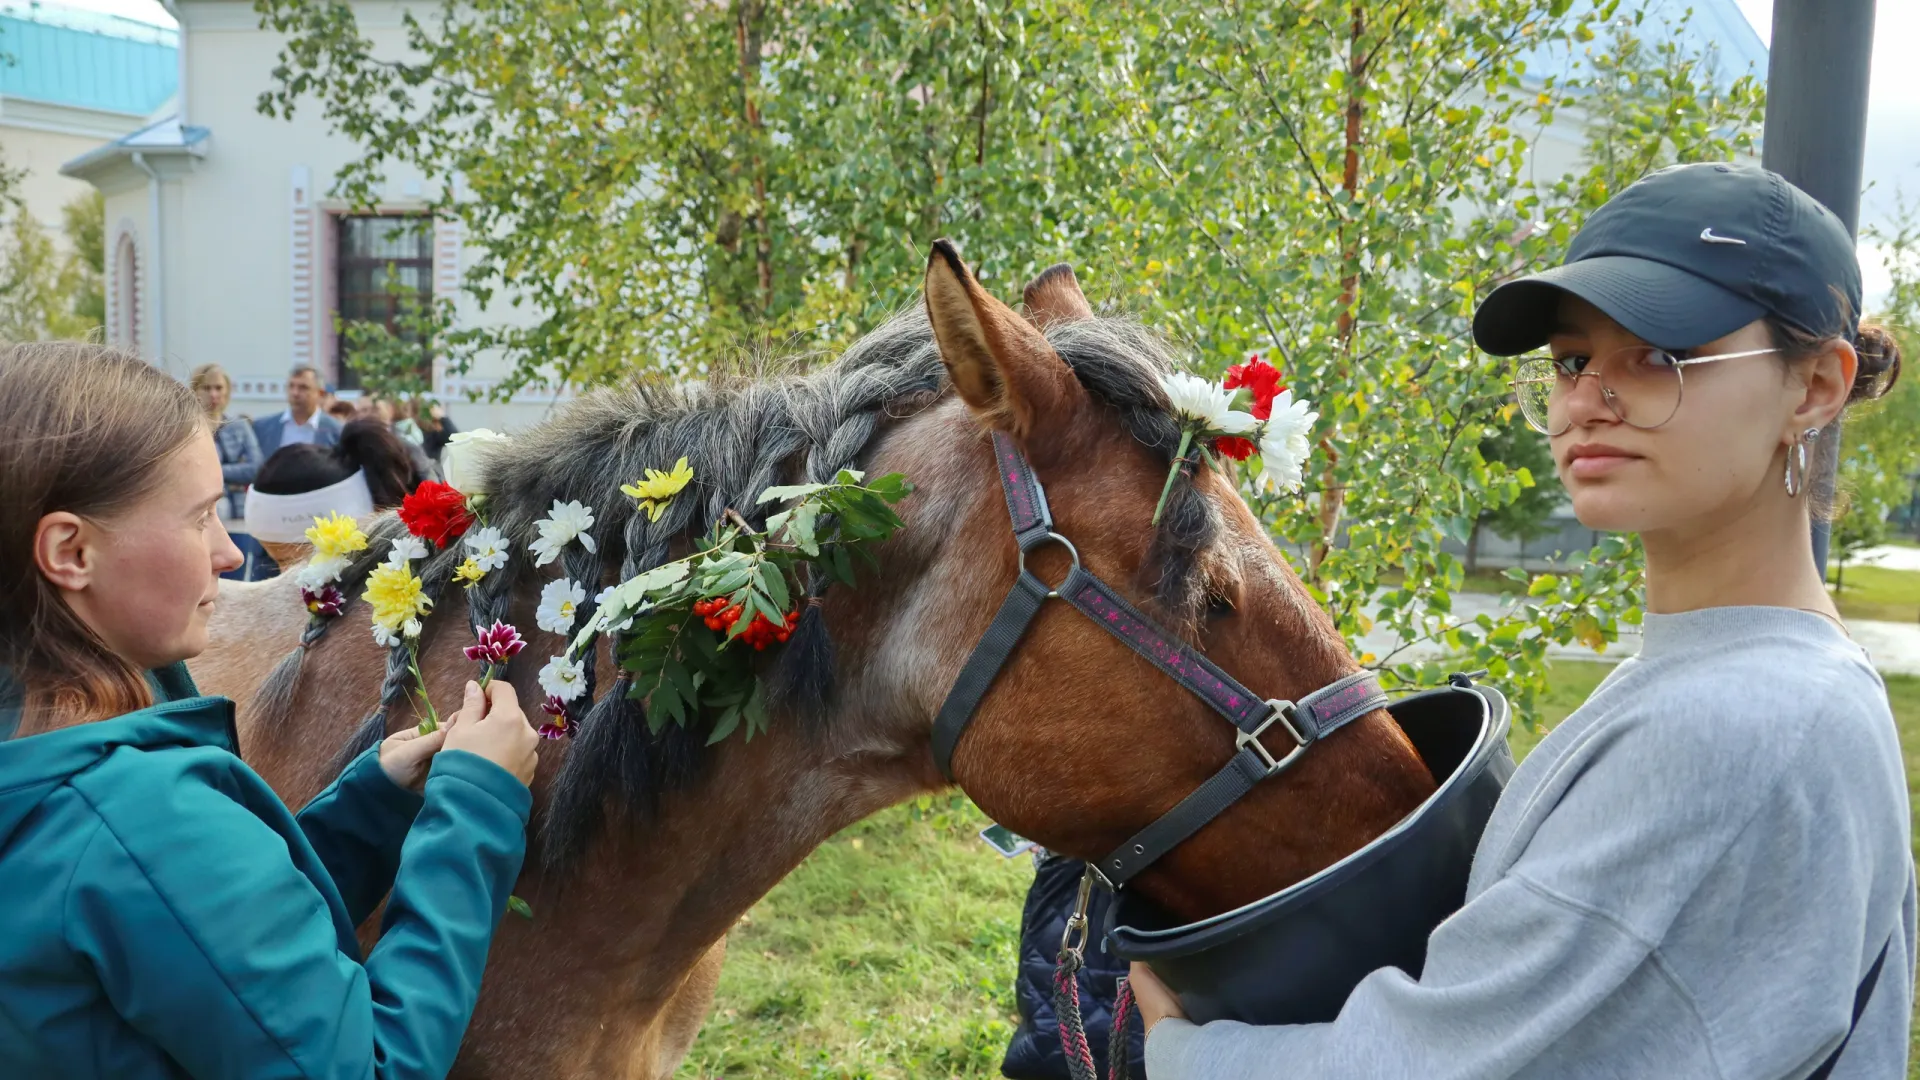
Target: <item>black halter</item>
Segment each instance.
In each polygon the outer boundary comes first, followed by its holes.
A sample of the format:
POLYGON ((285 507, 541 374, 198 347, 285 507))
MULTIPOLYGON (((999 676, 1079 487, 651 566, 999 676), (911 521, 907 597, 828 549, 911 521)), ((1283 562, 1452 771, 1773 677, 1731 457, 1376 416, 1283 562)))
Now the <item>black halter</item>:
POLYGON ((1008 435, 993 433, 999 473, 1020 554, 1020 570, 1015 585, 962 670, 935 720, 932 745, 941 772, 952 781, 951 755, 973 715, 1045 600, 1055 597, 1065 600, 1183 685, 1236 727, 1236 752, 1226 765, 1184 800, 1089 868, 1111 888, 1118 888, 1218 816, 1262 781, 1291 767, 1312 744, 1356 718, 1384 706, 1388 699, 1371 672, 1354 673, 1295 702, 1259 697, 1150 619, 1081 565, 1077 550, 1067 538, 1055 532, 1045 493, 1027 460, 1008 435), (1026 568, 1027 553, 1049 542, 1061 544, 1072 557, 1072 569, 1058 589, 1051 589, 1026 568), (1294 744, 1278 758, 1263 745, 1259 738, 1277 725, 1294 744))

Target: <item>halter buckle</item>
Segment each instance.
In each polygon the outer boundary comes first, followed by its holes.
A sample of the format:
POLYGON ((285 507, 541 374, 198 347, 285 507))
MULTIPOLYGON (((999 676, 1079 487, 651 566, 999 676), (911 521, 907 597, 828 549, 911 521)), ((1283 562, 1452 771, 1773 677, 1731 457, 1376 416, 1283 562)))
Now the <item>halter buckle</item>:
POLYGON ((1251 748, 1261 760, 1268 776, 1277 773, 1288 766, 1305 751, 1310 742, 1293 721, 1295 702, 1279 699, 1268 699, 1267 703, 1273 709, 1252 733, 1236 729, 1236 748, 1240 750, 1251 748), (1276 759, 1258 739, 1277 722, 1296 744, 1285 756, 1276 759))

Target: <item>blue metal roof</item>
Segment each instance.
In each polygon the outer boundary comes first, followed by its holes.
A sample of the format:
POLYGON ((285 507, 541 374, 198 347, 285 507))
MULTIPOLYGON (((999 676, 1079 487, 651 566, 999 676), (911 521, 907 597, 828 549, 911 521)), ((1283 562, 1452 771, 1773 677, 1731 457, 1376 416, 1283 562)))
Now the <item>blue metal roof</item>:
POLYGON ((8 3, 0 6, 0 51, 8 62, 0 65, 0 95, 145 117, 165 103, 176 92, 178 80, 178 31, 122 18, 74 9, 52 8, 36 3, 8 3))

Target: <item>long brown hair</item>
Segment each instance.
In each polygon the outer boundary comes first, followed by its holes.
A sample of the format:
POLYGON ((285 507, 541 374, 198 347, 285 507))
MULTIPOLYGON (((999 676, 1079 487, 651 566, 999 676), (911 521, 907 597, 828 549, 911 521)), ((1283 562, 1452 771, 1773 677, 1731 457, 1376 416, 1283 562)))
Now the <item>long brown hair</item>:
POLYGON ((107 517, 134 504, 154 488, 161 463, 206 427, 203 411, 190 389, 141 359, 104 346, 75 342, 45 342, 0 346, 0 663, 10 670, 26 714, 46 722, 19 726, 22 733, 64 722, 117 715, 151 705, 152 695, 141 671, 115 653, 73 612, 57 590, 39 571, 33 550, 38 524, 44 515, 61 510, 90 518, 107 517))

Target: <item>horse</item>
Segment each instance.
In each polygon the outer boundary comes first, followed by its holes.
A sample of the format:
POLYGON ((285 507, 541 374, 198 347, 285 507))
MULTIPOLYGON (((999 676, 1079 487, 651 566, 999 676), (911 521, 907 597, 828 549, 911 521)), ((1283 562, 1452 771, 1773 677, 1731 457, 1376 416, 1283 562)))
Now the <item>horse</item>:
MULTIPOLYGON (((991 295, 945 240, 930 251, 922 305, 895 316, 816 369, 748 372, 677 385, 650 380, 589 392, 484 460, 489 520, 515 541, 513 559, 469 591, 467 618, 449 617, 445 589, 460 553, 438 553, 420 571, 436 607, 419 646, 430 699, 453 702, 474 667, 461 656, 473 628, 499 618, 529 628, 544 571, 522 553, 553 499, 578 499, 593 508, 597 552, 570 544, 560 569, 593 592, 674 557, 729 510, 760 521, 759 493, 772 484, 828 480, 845 468, 906 475, 917 489, 897 507, 905 527, 879 546, 856 587, 814 585, 791 641, 760 659, 770 719, 763 733, 708 742, 702 721, 651 727, 604 643, 588 660, 591 704, 570 738, 543 748, 526 866, 516 888, 535 916, 501 923, 455 1077, 667 1077, 688 1051, 711 1002, 729 928, 810 852, 842 828, 889 805, 948 786, 929 749, 932 718, 1020 570, 989 435, 1010 435, 1046 486, 1058 531, 1071 536, 1085 565, 1255 693, 1293 700, 1361 669, 1240 494, 1230 464, 1194 454, 1182 460, 1158 524, 1151 524, 1181 433, 1158 379, 1176 366, 1177 348, 1135 319, 1094 312, 1070 268, 1056 265, 1024 287, 1019 311, 991 295), (696 478, 654 521, 619 486, 685 456, 696 478)), ((1056 851, 1092 860, 1164 813, 1235 754, 1234 731, 1197 698, 1079 613, 1055 603, 1043 609, 983 700, 950 762, 959 787, 992 818, 1056 851)), ((227 588, 194 674, 205 691, 237 699, 243 756, 294 806, 312 797, 351 755, 418 717, 403 663, 366 633, 362 603, 311 629, 291 574, 227 588)), ((1269 895, 1355 851, 1418 806, 1436 787, 1419 754, 1384 710, 1374 710, 1326 738, 1280 779, 1263 784, 1128 885, 1174 915, 1197 919, 1269 895)), ((388 514, 344 582, 350 595, 401 529, 388 514)), ((539 632, 507 673, 527 698, 532 670, 562 642, 539 632)), ((1065 576, 1067 554, 1051 544, 1032 553, 1033 571, 1051 583, 1065 576)))

